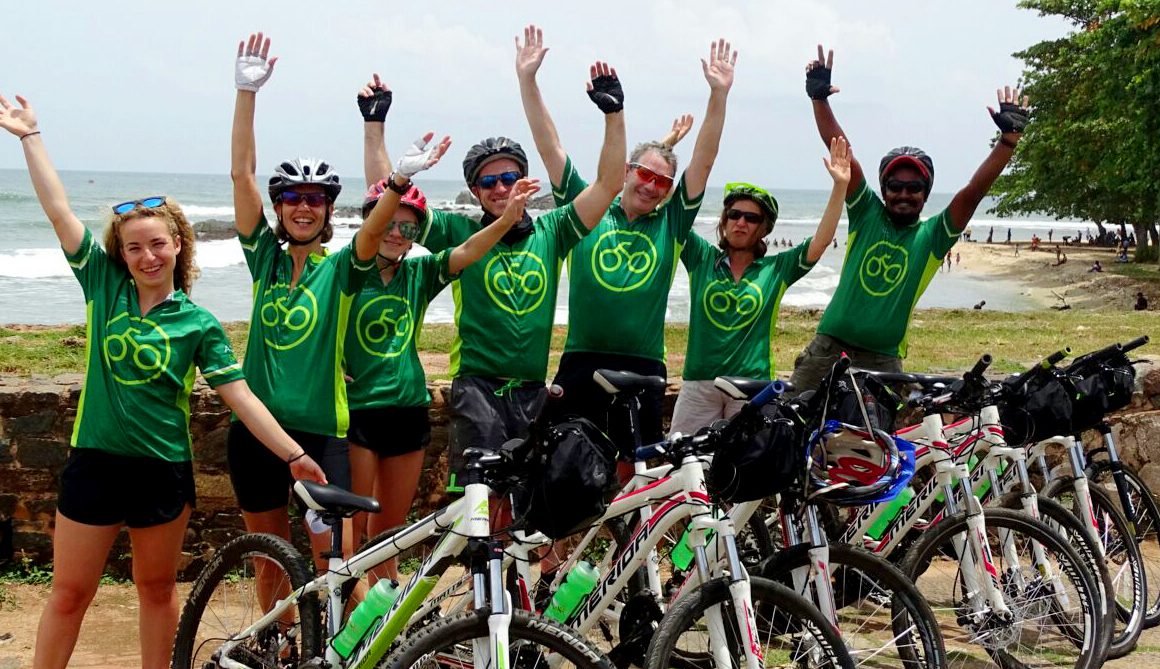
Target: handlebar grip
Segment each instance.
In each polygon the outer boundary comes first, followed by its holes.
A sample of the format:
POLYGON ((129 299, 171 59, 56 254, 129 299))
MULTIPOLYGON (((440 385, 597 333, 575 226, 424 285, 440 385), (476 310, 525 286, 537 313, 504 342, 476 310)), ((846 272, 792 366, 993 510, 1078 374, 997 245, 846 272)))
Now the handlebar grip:
POLYGON ((989 354, 983 354, 973 367, 966 375, 970 377, 981 377, 988 367, 992 364, 993 360, 992 356, 989 354))
POLYGON ((1150 339, 1148 335, 1144 335, 1121 345, 1121 351, 1125 353, 1149 343, 1150 339))
POLYGON ((779 380, 775 380, 766 387, 750 400, 750 404, 758 409, 784 393, 786 388, 785 384, 779 380))
POLYGON ((634 455, 635 459, 639 461, 643 461, 664 456, 666 453, 665 442, 654 444, 637 448, 634 455))
POLYGON ((1064 347, 1064 348, 1048 356, 1040 365, 1045 369, 1057 364, 1068 356, 1071 352, 1070 347, 1064 347))

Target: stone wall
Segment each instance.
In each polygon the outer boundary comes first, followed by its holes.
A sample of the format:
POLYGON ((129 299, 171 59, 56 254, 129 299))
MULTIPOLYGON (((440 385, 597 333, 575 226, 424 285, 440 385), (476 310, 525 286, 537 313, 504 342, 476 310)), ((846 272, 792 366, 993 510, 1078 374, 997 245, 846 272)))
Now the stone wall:
MULTIPOLYGON (((51 534, 55 508, 57 476, 66 458, 83 376, 69 373, 55 377, 0 377, 0 547, 11 546, 17 554, 41 562, 51 561, 51 534)), ((241 516, 236 506, 226 467, 225 446, 230 414, 215 393, 199 382, 191 398, 191 430, 193 435, 198 501, 187 534, 181 576, 192 579, 213 549, 244 531, 241 516)), ((1160 488, 1160 370, 1143 369, 1138 377, 1138 391, 1131 406, 1115 418, 1115 435, 1124 460, 1136 467, 1155 490, 1160 488)), ((445 409, 449 383, 431 384, 432 401, 432 440, 427 452, 416 508, 422 514, 444 503, 443 485, 446 479, 447 416, 445 409)), ((119 575, 129 574, 127 533, 122 533, 110 556, 110 572, 119 575)), ((668 389, 669 414, 678 387, 668 389)))

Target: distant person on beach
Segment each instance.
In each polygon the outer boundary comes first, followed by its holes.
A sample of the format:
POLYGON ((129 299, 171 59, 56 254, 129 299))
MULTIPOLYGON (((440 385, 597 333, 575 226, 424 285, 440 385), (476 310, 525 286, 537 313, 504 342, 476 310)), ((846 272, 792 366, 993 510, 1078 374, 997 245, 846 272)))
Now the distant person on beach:
POLYGON ((834 182, 830 197, 813 237, 788 251, 768 256, 764 238, 771 233, 778 214, 778 202, 767 190, 745 183, 728 184, 717 229, 718 244, 714 245, 697 234, 691 234, 680 256, 689 273, 690 307, 688 339, 681 390, 676 401, 670 431, 690 434, 718 419, 729 418, 737 412, 744 402, 729 399, 714 386, 714 378, 724 375, 772 379, 774 373, 771 348, 780 302, 787 288, 807 274, 829 247, 842 211, 843 200, 850 177, 850 152, 843 137, 831 140, 830 156, 824 163, 834 182))
MULTIPOLYGON (((858 159, 851 160, 852 177, 846 195, 850 232, 855 240, 846 255, 838 286, 819 323, 816 335, 797 358, 792 381, 798 392, 815 388, 842 351, 850 355, 855 366, 886 371, 900 371, 907 351, 907 331, 915 303, 927 287, 937 266, 947 255, 989 189, 1009 161, 1029 119, 1028 100, 1016 89, 1006 88, 998 91, 999 111, 987 108, 1002 134, 966 186, 957 192, 946 209, 925 221, 920 218, 933 184, 934 170, 932 159, 920 150, 910 146, 893 149, 880 161, 878 174, 883 196, 872 193, 858 159)), ((806 85, 820 137, 828 143, 830 137, 845 136, 827 99, 839 89, 831 85, 833 52, 825 53, 819 44, 818 57, 806 66, 806 85)))
POLYGON ((1148 309, 1148 301, 1142 292, 1138 292, 1136 295, 1136 300, 1134 306, 1134 310, 1139 311, 1143 311, 1148 309))
MULTIPOLYGON (((429 395, 417 346, 428 303, 472 264, 489 251, 523 216, 527 199, 539 190, 536 180, 522 179, 515 183, 502 216, 491 225, 484 226, 460 245, 432 254, 414 257, 408 255, 428 216, 427 198, 414 184, 402 195, 376 255, 377 273, 369 277, 350 308, 351 323, 344 346, 350 421, 348 436, 353 493, 378 498, 382 511, 372 515, 360 513, 354 517, 354 545, 389 528, 404 524, 415 495, 424 463, 424 448, 430 442, 429 395)), ((376 73, 356 96, 364 129, 364 174, 368 189, 362 207, 363 220, 370 216, 385 193, 391 190, 392 165, 385 144, 385 120, 393 95, 376 73)), ((393 561, 377 577, 399 577, 393 561)))
MULTIPOLYGON (((266 403, 277 420, 323 468, 330 483, 350 490, 350 465, 345 441, 350 416, 341 356, 353 299, 361 290, 374 264, 381 242, 412 176, 436 164, 451 143, 448 137, 428 149, 432 134, 415 142, 396 164, 391 186, 349 244, 330 254, 321 246, 333 236, 334 204, 342 188, 339 176, 327 161, 299 157, 277 164, 266 188, 273 206, 275 226, 268 224, 256 173, 257 157, 254 123, 258 90, 270 79, 277 59, 269 57, 270 40, 258 32, 239 44, 235 69, 236 96, 231 143, 231 172, 237 233, 254 284, 252 309, 244 369, 256 395, 266 403)), ((289 490, 293 480, 291 468, 260 446, 246 424, 233 422, 227 438, 227 457, 231 481, 247 530, 290 538, 289 490)), ((258 589, 262 607, 267 609, 281 593, 277 575, 267 570, 259 571, 258 589)), ((314 557, 330 548, 329 531, 309 534, 314 557)), ((315 564, 323 569, 326 562, 316 557, 315 564)))
POLYGON ((87 315, 85 377, 73 428, 70 453, 61 473, 53 535, 52 589, 39 620, 32 666, 67 667, 86 612, 96 593, 107 557, 122 527, 127 526, 131 544, 133 579, 138 597, 141 667, 168 667, 178 619, 176 576, 187 525, 196 498, 188 408, 196 369, 255 435, 265 453, 299 478, 325 482, 325 474, 295 440, 284 431, 249 388, 222 326, 212 314, 187 297, 197 273, 193 230, 179 204, 164 196, 147 196, 112 206, 102 246, 72 211, 65 189, 48 156, 32 106, 18 95, 19 109, 0 95, 0 126, 20 139, 33 187, 85 297, 87 315))
POLYGON ((1089 273, 1093 272, 1102 273, 1103 269, 1101 264, 1099 260, 1095 260, 1089 269, 1089 273))
POLYGON ((1067 262, 1067 257, 1066 253, 1061 253, 1057 258, 1056 262, 1051 265, 1054 267, 1058 267, 1067 262))
POLYGON ((959 265, 961 261, 961 257, 960 253, 956 252, 955 255, 955 265, 959 265))
POLYGON ((1049 229, 1048 234, 1048 240, 1051 244, 1054 231, 1053 229, 1049 229))
MULTIPOLYGON (((656 141, 635 146, 626 165, 620 166, 624 193, 607 208, 596 229, 570 252, 568 268, 569 279, 568 334, 554 383, 564 388, 561 411, 585 417, 616 435, 619 426, 608 424, 609 395, 592 380, 594 370, 608 368, 667 378, 663 323, 679 250, 688 242, 719 147, 738 53, 724 39, 711 43, 707 59, 702 59, 702 72, 709 89, 707 108, 687 168, 678 176, 677 157, 668 145, 656 141), (609 314, 624 314, 624 318, 609 318, 609 314)), ((537 75, 547 51, 540 28, 528 25, 517 45, 516 69, 525 113, 539 154, 547 170, 558 205, 572 201, 586 184, 562 143, 537 83, 537 75)), ((664 388, 648 392, 642 399, 639 430, 646 444, 663 438, 664 388)))
POLYGON ((948 273, 951 269, 951 265, 952 261, 951 257, 948 254, 944 259, 945 269, 948 273))
POLYGON ((1010 244, 1012 239, 1012 231, 1009 227, 1007 230, 1006 239, 1006 244, 1010 244))
MULTIPOLYGON (((572 249, 587 240, 625 184, 625 135, 624 94, 615 70, 606 63, 597 62, 589 68, 588 96, 603 114, 604 138, 594 183, 580 182, 565 204, 534 219, 526 214, 483 259, 466 269, 455 294, 457 335, 452 366, 449 491, 459 492, 464 450, 471 447, 497 449, 507 440, 524 436, 547 394, 545 383, 561 266, 572 249), (507 287, 506 291, 493 290, 494 286, 507 287)), ((429 232, 419 241, 434 252, 457 244, 502 215, 517 180, 527 175, 528 163, 523 147, 508 138, 493 137, 474 145, 463 161, 463 177, 485 212, 479 223, 466 216, 431 209, 428 214, 429 232)), ((517 48, 516 63, 538 66, 544 54, 517 48)), ((638 267, 634 254, 620 255, 616 248, 609 249, 607 262, 638 267)), ((664 194, 653 180, 648 187, 634 180, 631 187, 649 189, 659 200, 664 194)), ((589 317, 607 325, 609 312, 586 311, 589 317)))
POLYGON ((1019 256, 1019 252, 1020 248, 1018 243, 1017 242, 1014 246, 1014 256, 1017 257, 1019 256))
POLYGON ((989 230, 989 231, 986 242, 989 244, 993 243, 993 240, 994 226, 991 226, 989 230))

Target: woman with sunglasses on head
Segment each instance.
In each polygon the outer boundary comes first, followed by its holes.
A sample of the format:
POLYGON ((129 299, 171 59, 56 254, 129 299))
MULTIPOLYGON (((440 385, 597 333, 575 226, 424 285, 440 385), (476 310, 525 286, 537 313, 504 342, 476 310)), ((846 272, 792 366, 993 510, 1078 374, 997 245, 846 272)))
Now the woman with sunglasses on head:
POLYGON ((781 299, 788 287, 808 273, 831 245, 842 210, 843 200, 850 177, 851 152, 844 138, 832 138, 829 158, 822 158, 834 182, 831 194, 814 236, 786 251, 768 257, 765 239, 772 231, 778 215, 778 202, 767 190, 745 183, 726 184, 723 210, 717 228, 717 246, 692 233, 680 256, 689 274, 691 298, 688 339, 682 386, 675 406, 670 432, 688 434, 719 419, 732 417, 744 403, 730 399, 713 386, 717 375, 772 379, 775 372, 771 345, 781 299))
MULTIPOLYGON (((370 212, 351 243, 331 254, 321 246, 331 238, 334 203, 341 189, 339 178, 328 163, 312 159, 289 160, 278 165, 268 187, 276 218, 275 229, 267 223, 256 177, 256 151, 253 125, 257 91, 270 78, 276 59, 268 57, 271 40, 258 33, 239 45, 235 75, 237 91, 232 140, 232 171, 237 230, 253 280, 253 308, 244 366, 256 393, 265 401, 277 419, 321 465, 331 483, 350 489, 350 465, 344 440, 350 416, 342 367, 344 341, 355 298, 372 270, 380 244, 413 175, 436 164, 451 142, 448 138, 428 149, 431 133, 411 145, 386 183, 387 191, 370 212)), ((292 474, 258 447, 244 424, 232 424, 227 447, 231 479, 248 531, 289 536, 288 500, 292 474)), ((325 566, 317 556, 329 547, 329 532, 310 534, 317 565, 325 566)), ((259 573, 259 588, 268 605, 278 586, 259 573)))
POLYGON ((188 294, 198 271, 194 262, 194 234, 179 205, 162 195, 116 204, 101 246, 71 210, 66 193, 45 149, 32 106, 18 95, 19 109, 0 95, 0 126, 20 138, 34 189, 84 293, 87 307, 85 383, 78 404, 69 457, 62 471, 54 530, 52 591, 40 618, 33 667, 66 667, 75 646, 83 617, 98 587, 108 553, 122 526, 128 526, 133 555, 132 570, 140 604, 139 625, 142 667, 167 667, 178 617, 175 585, 178 559, 195 496, 189 426, 189 400, 197 369, 259 439, 266 454, 299 477, 324 482, 323 471, 275 420, 248 387, 221 326, 213 315, 189 301, 188 294))
MULTIPOLYGON (((376 263, 378 275, 369 277, 351 308, 351 327, 346 335, 345 365, 350 381, 347 388, 350 411, 349 443, 353 493, 376 496, 382 506, 379 514, 359 514, 355 517, 354 538, 356 542, 404 522, 415 495, 430 434, 428 407, 431 400, 416 346, 428 303, 466 268, 487 253, 522 218, 528 197, 539 191, 537 180, 524 178, 516 181, 502 214, 493 224, 482 227, 461 244, 432 254, 414 257, 408 255, 429 214, 424 194, 414 185, 403 195, 379 247, 376 263)), ((384 177, 393 171, 384 140, 384 121, 392 96, 376 73, 357 98, 364 120, 364 167, 369 188, 363 204, 363 218, 369 215, 388 188, 384 177)), ((398 577, 392 560, 383 576, 398 577)))

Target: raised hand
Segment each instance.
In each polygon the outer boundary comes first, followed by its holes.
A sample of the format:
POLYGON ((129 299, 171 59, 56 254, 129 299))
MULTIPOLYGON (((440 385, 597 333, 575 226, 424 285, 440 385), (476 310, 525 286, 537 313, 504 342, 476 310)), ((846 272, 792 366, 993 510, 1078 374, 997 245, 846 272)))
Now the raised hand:
POLYGON ((549 48, 543 46, 542 30, 534 25, 528 25, 524 30, 524 39, 522 46, 519 37, 515 37, 516 53, 516 67, 517 75, 520 79, 527 77, 534 78, 549 48))
POLYGON ((256 92, 269 80, 278 57, 268 58, 271 42, 269 38, 264 38, 263 33, 260 32, 249 36, 248 40, 239 43, 235 72, 235 85, 238 90, 256 92))
POLYGON ((997 90, 997 96, 999 104, 999 112, 991 107, 987 108, 993 120, 1003 134, 1022 134, 1030 118, 1029 98, 1022 95, 1021 89, 1008 86, 997 90))
POLYGON ((363 86, 357 97, 358 106, 365 122, 384 122, 392 101, 393 95, 389 87, 382 83, 379 75, 374 72, 372 81, 363 86))
POLYGON ((684 114, 674 119, 671 130, 660 142, 671 148, 676 146, 691 130, 693 123, 693 114, 684 114))
POLYGON ((14 107, 7 99, 0 95, 0 127, 21 138, 31 133, 36 132, 38 127, 33 108, 26 99, 19 95, 15 96, 20 108, 14 107))
POLYGON ((817 58, 806 65, 806 93, 812 100, 826 100, 830 95, 838 93, 840 89, 831 85, 831 80, 833 60, 833 49, 829 50, 828 55, 824 50, 821 44, 818 44, 817 58))
POLYGON ((450 137, 446 136, 436 144, 428 146, 434 136, 434 132, 429 132, 414 142, 397 162, 395 168, 396 172, 409 179, 419 172, 426 170, 438 163, 448 149, 451 143, 450 137))
POLYGON ((852 151, 844 137, 835 137, 831 139, 829 158, 823 157, 824 164, 836 184, 845 185, 849 183, 851 178, 851 169, 852 151))
POLYGON ((504 215, 506 217, 510 216, 514 222, 518 222, 523 218, 528 199, 540 191, 539 180, 532 178, 522 178, 514 185, 505 208, 504 215))
POLYGON ((712 90, 719 90, 728 91, 732 85, 734 78, 734 68, 738 54, 725 39, 721 38, 718 42, 711 43, 709 60, 701 59, 704 75, 712 90))
POLYGON ((602 112, 609 114, 622 111, 624 98, 623 90, 615 70, 605 62, 598 61, 590 67, 590 79, 586 86, 587 94, 602 112))

